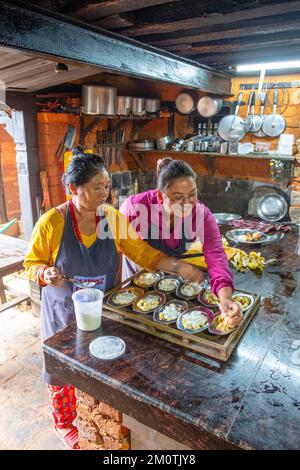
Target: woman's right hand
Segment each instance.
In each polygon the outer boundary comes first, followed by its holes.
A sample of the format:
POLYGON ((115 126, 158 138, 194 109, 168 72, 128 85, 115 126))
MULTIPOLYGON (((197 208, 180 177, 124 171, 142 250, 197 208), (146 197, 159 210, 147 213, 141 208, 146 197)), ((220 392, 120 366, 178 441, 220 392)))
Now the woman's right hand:
POLYGON ((200 284, 205 281, 205 276, 203 272, 198 268, 197 267, 179 260, 177 264, 176 272, 184 279, 189 282, 196 282, 200 284))
POLYGON ((43 280, 45 284, 56 287, 62 284, 62 280, 63 278, 60 272, 57 267, 53 266, 45 269, 43 273, 43 280))

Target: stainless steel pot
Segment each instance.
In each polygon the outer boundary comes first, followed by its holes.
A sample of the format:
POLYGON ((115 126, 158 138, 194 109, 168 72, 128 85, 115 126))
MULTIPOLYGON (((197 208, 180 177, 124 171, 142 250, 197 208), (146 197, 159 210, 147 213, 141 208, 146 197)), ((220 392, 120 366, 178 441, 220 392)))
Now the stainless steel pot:
POLYGON ((145 99, 145 111, 148 113, 156 113, 160 110, 160 106, 161 102, 160 99, 152 99, 149 98, 145 99))
POLYGON ((164 137, 157 139, 156 142, 157 149, 162 150, 166 150, 167 148, 171 143, 172 142, 172 138, 169 136, 164 136, 164 137))
POLYGON ((133 102, 133 98, 129 96, 118 96, 117 99, 117 114, 120 115, 130 115, 132 111, 133 102))
POLYGON ((82 85, 82 99, 83 103, 82 110, 83 114, 98 115, 104 114, 105 115, 115 115, 117 111, 117 89, 113 87, 106 86, 92 85, 82 85))
POLYGON ((193 112, 191 111, 194 111, 196 107, 196 102, 197 96, 194 92, 190 91, 188 92, 183 92, 179 94, 176 98, 175 103, 177 111, 182 114, 189 114, 193 112))
POLYGON ((202 116, 208 118, 210 118, 217 114, 221 109, 223 105, 223 101, 221 98, 217 97, 207 96, 203 96, 198 100, 197 107, 198 113, 202 116))
POLYGON ((145 113, 145 98, 138 98, 134 97, 133 100, 132 109, 132 113, 135 115, 144 115, 145 113))

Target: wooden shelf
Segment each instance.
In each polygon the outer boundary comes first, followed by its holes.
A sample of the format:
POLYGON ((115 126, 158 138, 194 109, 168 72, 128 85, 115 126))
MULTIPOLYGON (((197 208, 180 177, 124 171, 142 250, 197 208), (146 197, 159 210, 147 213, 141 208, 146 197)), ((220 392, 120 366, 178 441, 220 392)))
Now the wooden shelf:
POLYGON ((292 162, 296 161, 295 156, 277 155, 279 154, 270 155, 248 154, 247 155, 233 154, 225 154, 210 152, 191 152, 183 151, 161 150, 138 150, 127 149, 131 153, 135 153, 139 154, 150 153, 161 155, 163 154, 166 155, 195 155, 215 158, 216 157, 229 158, 227 157, 234 158, 244 158, 264 160, 279 160, 283 161, 292 162))

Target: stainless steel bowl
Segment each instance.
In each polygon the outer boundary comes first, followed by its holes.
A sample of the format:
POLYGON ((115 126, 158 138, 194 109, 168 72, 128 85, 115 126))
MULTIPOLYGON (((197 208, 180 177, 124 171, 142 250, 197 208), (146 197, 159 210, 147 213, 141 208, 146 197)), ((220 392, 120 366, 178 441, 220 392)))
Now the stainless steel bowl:
POLYGON ((232 213, 213 213, 214 216, 218 224, 226 224, 234 220, 238 220, 242 218, 241 215, 232 213))
POLYGON ((260 230, 242 229, 235 229, 229 231, 225 233, 226 238, 232 242, 241 244, 250 245, 255 245, 264 243, 268 241, 269 241, 269 236, 264 233, 259 231, 260 230), (261 234, 261 238, 259 240, 249 241, 245 241, 244 242, 243 237, 249 233, 255 233, 259 232, 261 234))

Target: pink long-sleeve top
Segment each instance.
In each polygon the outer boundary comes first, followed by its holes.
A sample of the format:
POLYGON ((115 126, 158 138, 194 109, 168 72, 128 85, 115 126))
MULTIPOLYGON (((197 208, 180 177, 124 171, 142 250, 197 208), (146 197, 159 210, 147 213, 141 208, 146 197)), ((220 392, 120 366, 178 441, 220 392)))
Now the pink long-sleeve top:
MULTIPOLYGON (((233 289, 233 276, 230 270, 225 252, 223 247, 219 228, 215 219, 208 207, 198 201, 191 212, 189 223, 192 227, 192 232, 201 243, 210 279, 211 288, 213 293, 217 294, 220 289, 224 287, 229 287, 233 289)), ((128 219, 133 225, 141 237, 145 239, 145 230, 141 230, 141 218, 137 224, 137 207, 143 207, 147 210, 142 218, 143 223, 147 217, 146 226, 156 225, 159 232, 159 237, 163 239, 166 246, 176 250, 179 245, 180 241, 176 232, 176 224, 173 232, 165 239, 162 227, 162 222, 160 217, 153 217, 153 209, 151 213, 151 207, 160 207, 162 210, 162 203, 158 197, 157 190, 151 190, 131 196, 122 204, 120 210, 128 219)), ((178 223, 181 224, 183 219, 178 223)))

